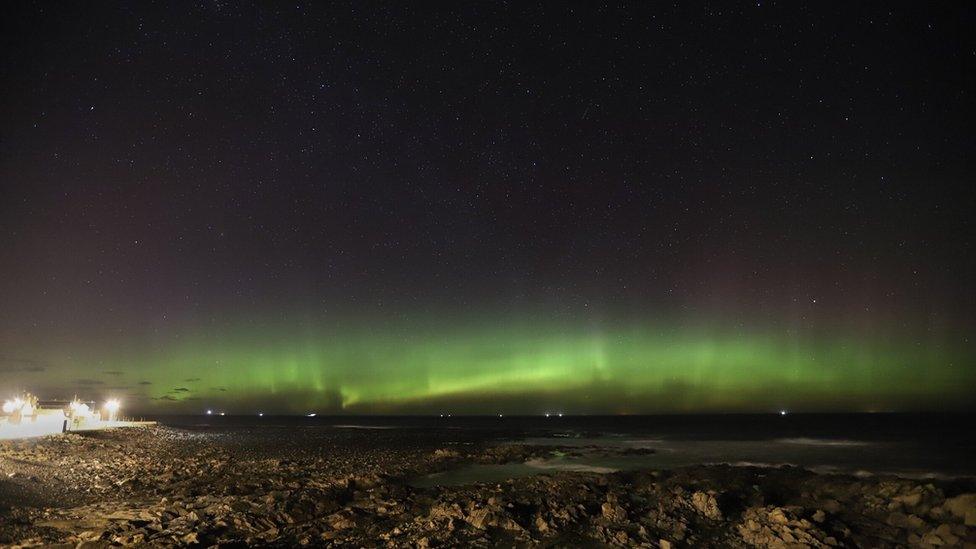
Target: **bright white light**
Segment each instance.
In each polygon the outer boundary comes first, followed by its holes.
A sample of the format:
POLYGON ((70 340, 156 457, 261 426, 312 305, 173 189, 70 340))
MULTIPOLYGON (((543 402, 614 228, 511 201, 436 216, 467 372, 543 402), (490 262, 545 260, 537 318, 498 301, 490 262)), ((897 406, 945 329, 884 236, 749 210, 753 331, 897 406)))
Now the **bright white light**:
POLYGON ((9 414, 19 411, 28 415, 33 414, 33 409, 29 404, 19 397, 13 398, 15 399, 5 401, 2 407, 2 412, 9 414))
POLYGON ((263 412, 259 412, 258 415, 259 417, 263 417, 264 415, 264 413, 263 412))
POLYGON ((213 413, 213 411, 209 409, 207 410, 206 411, 206 415, 212 415, 213 413))
POLYGON ((315 417, 317 414, 313 412, 314 413, 311 413, 307 414, 307 417, 315 417))
POLYGON ((783 416, 787 415, 787 411, 785 410, 780 410, 779 414, 782 416, 783 416))
POLYGON ((87 418, 90 414, 90 409, 88 405, 78 400, 73 400, 69 405, 69 409, 73 418, 87 418))
POLYGON ((558 416, 559 417, 563 417, 563 413, 559 413, 558 416))
POLYGON ((546 418, 549 418, 550 417, 550 413, 546 412, 545 415, 546 418))
POLYGON ((120 408, 120 401, 117 399, 110 399, 103 405, 103 409, 108 413, 108 421, 115 421, 117 418, 116 414, 120 408))
POLYGON ((222 411, 222 412, 219 413, 220 416, 225 416, 226 414, 226 413, 222 411))

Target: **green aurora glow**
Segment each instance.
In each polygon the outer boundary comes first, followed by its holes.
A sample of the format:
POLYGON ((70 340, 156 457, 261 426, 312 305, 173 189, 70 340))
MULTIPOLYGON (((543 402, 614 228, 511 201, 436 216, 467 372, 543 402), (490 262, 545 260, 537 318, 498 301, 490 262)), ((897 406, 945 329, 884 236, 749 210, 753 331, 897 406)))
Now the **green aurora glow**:
POLYGON ((327 330, 237 329, 227 333, 204 335, 163 346, 163 350, 120 353, 87 369, 118 371, 115 381, 106 381, 93 388, 102 393, 121 390, 130 407, 153 411, 198 412, 205 408, 227 409, 229 413, 276 412, 303 413, 541 413, 549 410, 570 413, 617 413, 806 410, 848 410, 855 411, 966 408, 974 382, 973 369, 961 367, 973 358, 964 347, 902 338, 799 337, 759 331, 670 328, 648 323, 597 329, 578 325, 521 321, 421 328, 404 324, 327 330))

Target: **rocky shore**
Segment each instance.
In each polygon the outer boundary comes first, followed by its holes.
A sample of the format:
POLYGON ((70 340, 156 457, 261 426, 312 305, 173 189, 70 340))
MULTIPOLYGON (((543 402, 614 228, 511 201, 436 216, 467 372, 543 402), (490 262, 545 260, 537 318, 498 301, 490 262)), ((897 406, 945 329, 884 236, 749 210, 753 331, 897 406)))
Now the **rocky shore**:
POLYGON ((94 547, 116 545, 259 545, 263 546, 334 545, 406 547, 505 546, 581 547, 620 546, 667 547, 896 547, 901 546, 976 547, 976 485, 971 480, 921 481, 896 478, 822 475, 796 468, 701 466, 671 470, 609 473, 553 472, 495 483, 417 488, 408 479, 470 463, 526 462, 564 449, 485 441, 475 436, 345 430, 284 432, 269 439, 267 432, 226 433, 153 427, 0 442, 0 544, 7 546, 52 545, 94 547))

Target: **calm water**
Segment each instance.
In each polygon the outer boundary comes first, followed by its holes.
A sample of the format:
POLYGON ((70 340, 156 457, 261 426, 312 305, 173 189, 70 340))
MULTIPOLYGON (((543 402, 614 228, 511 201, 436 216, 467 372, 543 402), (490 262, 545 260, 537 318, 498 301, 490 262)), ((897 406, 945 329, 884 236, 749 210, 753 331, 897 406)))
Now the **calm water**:
POLYGON ((614 471, 714 463, 748 464, 766 466, 790 464, 825 472, 864 474, 890 473, 916 477, 935 476, 976 476, 976 436, 973 427, 974 414, 790 414, 781 415, 718 415, 514 417, 322 416, 312 418, 289 416, 173 416, 156 418, 165 424, 226 433, 299 430, 319 432, 326 437, 331 432, 383 444, 389 439, 408 440, 414 438, 436 444, 461 444, 475 440, 523 441, 532 444, 575 447, 582 456, 556 455, 550 459, 517 464, 467 466, 419 480, 418 484, 462 484, 479 481, 494 481, 557 470, 614 471), (653 448, 654 455, 607 456, 607 448, 653 448))

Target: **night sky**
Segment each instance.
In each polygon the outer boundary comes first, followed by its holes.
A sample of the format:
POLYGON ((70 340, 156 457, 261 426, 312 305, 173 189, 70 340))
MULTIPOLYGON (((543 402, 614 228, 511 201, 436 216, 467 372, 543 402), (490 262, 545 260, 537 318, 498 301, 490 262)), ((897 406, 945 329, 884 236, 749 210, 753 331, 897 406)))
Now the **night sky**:
POLYGON ((976 10, 971 3, 686 3, 682 5, 464 2, 215 3, 4 2, 0 21, 0 392, 28 390, 45 397, 121 398, 126 410, 143 412, 442 413, 589 413, 939 410, 969 408, 976 388, 974 210, 976 10))

